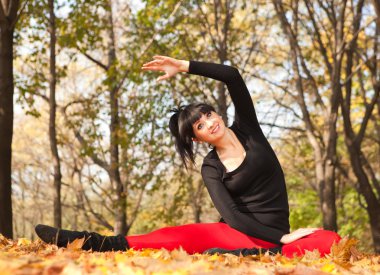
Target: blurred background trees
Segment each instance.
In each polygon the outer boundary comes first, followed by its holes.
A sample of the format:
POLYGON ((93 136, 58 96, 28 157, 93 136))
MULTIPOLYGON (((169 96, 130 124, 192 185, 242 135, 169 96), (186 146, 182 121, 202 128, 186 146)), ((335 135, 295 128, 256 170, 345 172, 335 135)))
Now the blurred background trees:
MULTIPOLYGON (((118 0, 96 1, 89 0, 39 1, 30 0, 21 3, 13 37, 14 106, 15 112, 12 152, 12 174, 13 229, 14 237, 26 236, 34 239, 33 226, 38 223, 59 224, 66 228, 96 230, 105 233, 137 234, 147 232, 163 226, 197 222, 216 222, 220 217, 213 207, 199 174, 201 159, 209 149, 203 146, 196 148, 200 156, 196 167, 185 170, 176 154, 167 126, 171 108, 194 101, 205 101, 214 105, 226 122, 233 122, 234 110, 225 87, 222 83, 201 77, 182 74, 168 81, 156 84, 157 73, 142 73, 139 67, 157 53, 181 59, 215 62, 234 66, 239 69, 250 90, 262 128, 277 153, 286 176, 291 211, 290 220, 292 229, 309 226, 320 226, 359 238, 363 248, 380 252, 380 222, 378 212, 380 201, 380 130, 379 15, 376 1, 366 0, 311 1, 301 0, 246 1, 242 0, 184 1, 158 0, 134 1, 118 0)), ((7 208, 2 208, 1 219, 12 212, 7 208)), ((0 185, 11 187, 2 177, 0 185)), ((10 136, 1 129, 1 139, 10 136)), ((10 151, 10 146, 2 142, 3 147, 10 151)), ((8 75, 0 81, 11 81, 8 75)), ((8 99, 6 109, 13 106, 8 99)))

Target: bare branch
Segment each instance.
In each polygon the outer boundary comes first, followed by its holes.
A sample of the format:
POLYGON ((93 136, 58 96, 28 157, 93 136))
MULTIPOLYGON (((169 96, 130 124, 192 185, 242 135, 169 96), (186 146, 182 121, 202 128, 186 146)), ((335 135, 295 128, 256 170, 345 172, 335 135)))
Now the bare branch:
POLYGON ((3 4, 4 3, 0 2, 0 23, 3 21, 7 21, 7 17, 4 10, 3 4))
POLYGON ((255 74, 252 74, 250 75, 256 78, 264 81, 280 89, 285 92, 285 93, 290 95, 292 98, 296 100, 296 95, 292 94, 289 89, 288 89, 284 86, 280 84, 276 83, 271 80, 265 78, 259 75, 255 74))
POLYGON ((218 44, 221 45, 222 45, 222 40, 220 36, 218 21, 219 21, 218 8, 217 0, 215 0, 213 1, 214 7, 214 18, 215 16, 214 24, 214 28, 216 31, 216 35, 218 39, 218 44))
POLYGON ((108 222, 102 215, 98 213, 93 209, 90 201, 86 195, 85 192, 82 192, 82 194, 86 201, 90 211, 93 215, 98 221, 100 224, 104 226, 108 229, 113 231, 114 229, 112 225, 108 223, 108 222))
POLYGON ((32 94, 37 96, 39 97, 48 103, 50 102, 50 98, 48 96, 44 95, 38 91, 34 91, 32 94))
MULTIPOLYGON (((13 21, 12 23, 11 21, 11 29, 13 29, 18 21, 24 10, 29 0, 24 0, 23 4, 16 16, 14 20, 13 21)), ((16 1, 12 1, 12 3, 14 2, 16 1)), ((15 5, 18 6, 18 5, 19 4, 15 5)))
POLYGON ((372 111, 374 110, 375 105, 377 102, 379 98, 380 91, 380 87, 376 89, 372 99, 371 100, 370 104, 366 106, 366 108, 364 116, 361 123, 360 129, 355 139, 355 143, 358 144, 359 147, 363 139, 367 125, 369 120, 372 115, 372 111))
MULTIPOLYGON (((108 193, 111 193, 100 185, 97 180, 93 179, 95 178, 91 176, 93 175, 88 175, 90 176, 85 176, 90 183, 91 187, 91 188, 95 194, 96 194, 100 197, 104 197, 93 187, 93 184, 96 185, 96 186, 110 201, 113 201, 113 199, 111 195, 108 193)), ((113 210, 112 210, 107 207, 105 208, 109 211, 111 212, 109 213, 113 213, 113 210)))
POLYGON ((279 125, 274 123, 264 122, 260 122, 260 125, 262 125, 274 127, 282 129, 294 131, 298 132, 302 132, 302 133, 306 132, 305 129, 300 128, 296 127, 287 126, 279 125))
MULTIPOLYGON (((153 43, 155 39, 155 36, 161 32, 161 30, 160 30, 152 36, 152 37, 144 47, 141 47, 141 52, 140 50, 139 56, 143 56, 147 51, 153 43)), ((177 11, 182 4, 183 1, 178 1, 176 5, 171 13, 166 20, 167 21, 169 21, 170 18, 175 15, 177 11)))
POLYGON ((372 0, 375 11, 377 16, 376 15, 376 20, 377 28, 380 29, 380 2, 377 0, 372 0))
MULTIPOLYGON (((106 197, 112 201, 113 201, 112 197, 109 195, 107 191, 103 188, 95 181, 92 182, 96 185, 97 189, 98 188, 104 193, 106 197)), ((102 201, 104 201, 103 199, 103 195, 98 192, 91 183, 91 189, 98 197, 102 198, 102 201)), ((106 205, 108 204, 103 204, 103 206, 113 215, 116 213, 111 208, 106 205)))
POLYGON ((202 25, 208 30, 208 33, 210 37, 212 42, 215 49, 219 52, 220 50, 217 45, 217 42, 215 40, 213 34, 212 36, 211 28, 210 24, 207 18, 207 16, 202 9, 201 5, 200 4, 198 0, 197 2, 198 8, 202 15, 204 20, 201 20, 202 25))
POLYGON ((78 48, 79 51, 86 57, 91 61, 97 65, 102 68, 106 71, 108 71, 109 67, 105 65, 101 62, 97 60, 85 52, 82 52, 81 49, 78 48))
POLYGON ((350 75, 346 77, 346 78, 342 84, 342 85, 346 85, 348 82, 352 80, 353 76, 357 73, 361 71, 363 65, 365 65, 365 62, 361 62, 361 63, 357 65, 355 69, 352 71, 350 75))
POLYGON ((362 151, 360 151, 361 157, 362 162, 365 169, 370 176, 372 182, 376 190, 378 192, 374 192, 373 193, 375 197, 377 193, 377 200, 379 200, 380 192, 380 186, 379 181, 376 176, 374 170, 371 165, 367 158, 365 156, 362 151))
POLYGON ((304 0, 304 2, 307 8, 309 16, 314 27, 315 35, 317 39, 320 50, 321 54, 322 52, 323 59, 328 70, 330 75, 332 74, 332 66, 328 59, 327 52, 327 51, 322 41, 321 35, 319 31, 319 28, 316 22, 314 15, 314 11, 311 10, 311 2, 307 0, 304 0))
POLYGON ((128 227, 131 227, 135 220, 136 220, 138 212, 139 209, 142 201, 143 195, 144 194, 146 190, 145 188, 147 184, 146 182, 141 189, 141 193, 140 191, 139 196, 136 204, 131 216, 130 223, 129 221, 128 227))
POLYGON ((285 34, 287 35, 291 50, 291 56, 293 69, 296 75, 296 85, 299 96, 298 101, 303 115, 303 119, 306 127, 309 131, 309 133, 314 133, 315 127, 311 119, 310 114, 306 105, 301 75, 300 75, 298 62, 297 57, 297 51, 300 55, 302 53, 297 50, 299 48, 296 37, 285 15, 285 12, 281 1, 277 0, 272 0, 275 7, 276 12, 281 22, 281 25, 285 34))
POLYGON ((289 106, 282 103, 278 98, 275 97, 273 98, 278 105, 286 109, 287 110, 291 111, 295 117, 302 121, 302 117, 300 117, 298 113, 292 108, 289 106))
MULTIPOLYGON (((109 175, 111 170, 108 164, 108 163, 100 159, 95 152, 90 152, 90 157, 93 161, 96 164, 103 168, 109 175)), ((86 148, 87 147, 87 143, 83 137, 78 130, 74 129, 73 129, 75 137, 79 142, 83 148, 86 148)), ((62 113, 67 124, 69 125, 71 124, 69 120, 65 111, 61 108, 60 107, 61 113, 62 113)))

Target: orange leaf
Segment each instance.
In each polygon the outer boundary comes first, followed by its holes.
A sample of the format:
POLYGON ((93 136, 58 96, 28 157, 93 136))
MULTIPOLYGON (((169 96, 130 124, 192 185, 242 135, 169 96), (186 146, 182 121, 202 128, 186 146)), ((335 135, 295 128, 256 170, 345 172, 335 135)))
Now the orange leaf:
POLYGON ((76 239, 72 242, 67 245, 67 249, 70 250, 74 250, 74 251, 78 250, 82 250, 81 249, 85 241, 85 238, 84 237, 80 239, 76 239))

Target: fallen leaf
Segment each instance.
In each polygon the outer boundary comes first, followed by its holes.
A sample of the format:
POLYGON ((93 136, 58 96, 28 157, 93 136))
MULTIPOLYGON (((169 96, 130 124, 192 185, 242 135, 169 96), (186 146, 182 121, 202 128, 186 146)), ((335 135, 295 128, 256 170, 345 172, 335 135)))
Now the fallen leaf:
POLYGON ((17 244, 18 246, 29 245, 31 244, 31 241, 25 238, 19 238, 17 244))
POLYGON ((46 244, 39 241, 32 242, 26 239, 14 241, 0 236, 0 275, 29 274, 53 275, 58 274, 70 275, 83 274, 161 274, 225 274, 229 275, 236 274, 265 274, 292 275, 309 274, 313 275, 336 274, 380 274, 380 255, 370 255, 357 251, 352 242, 345 242, 336 247, 327 257, 321 257, 316 251, 308 252, 302 257, 290 258, 280 255, 267 255, 255 256, 251 255, 246 257, 229 254, 215 255, 205 255, 197 253, 191 255, 181 248, 170 251, 163 249, 146 249, 138 250, 130 249, 126 251, 95 252, 81 250, 84 239, 77 240, 70 244, 68 248, 59 248, 55 245, 46 244), (350 262, 344 262, 346 258, 350 254, 350 262), (341 266, 343 262, 346 269, 341 266), (350 247, 349 254, 346 250, 350 247))
POLYGON ((76 251, 82 250, 83 245, 85 241, 85 238, 83 237, 84 238, 76 239, 72 242, 67 244, 67 250, 71 250, 76 251))

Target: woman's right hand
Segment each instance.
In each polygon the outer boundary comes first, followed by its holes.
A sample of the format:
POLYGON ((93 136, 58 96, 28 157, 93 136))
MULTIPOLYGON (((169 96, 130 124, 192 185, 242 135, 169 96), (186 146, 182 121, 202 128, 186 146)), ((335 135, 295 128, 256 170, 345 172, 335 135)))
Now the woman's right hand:
POLYGON ((153 60, 147 63, 143 64, 142 69, 143 70, 158 71, 162 71, 166 73, 157 78, 157 81, 159 81, 167 79, 175 75, 176 73, 181 72, 188 72, 189 66, 189 61, 175 59, 166 56, 156 55, 153 60))
POLYGON ((318 230, 321 230, 321 228, 301 228, 288 234, 283 235, 280 241, 283 244, 288 244, 297 240, 301 238, 311 234, 318 230))

